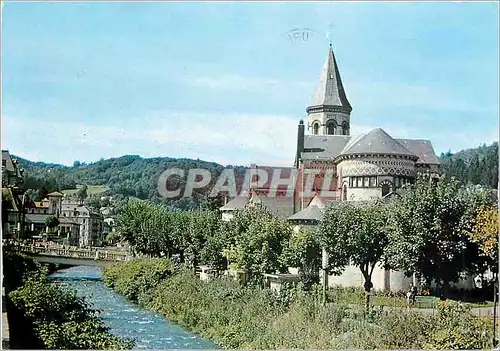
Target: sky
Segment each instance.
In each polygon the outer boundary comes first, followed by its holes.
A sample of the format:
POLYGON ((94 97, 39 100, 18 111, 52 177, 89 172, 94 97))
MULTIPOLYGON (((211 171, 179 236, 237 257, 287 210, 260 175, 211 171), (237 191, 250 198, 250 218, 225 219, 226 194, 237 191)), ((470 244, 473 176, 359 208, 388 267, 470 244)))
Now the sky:
POLYGON ((298 121, 304 119, 331 40, 346 92, 353 109, 351 116, 351 134, 356 135, 380 127, 396 138, 431 139, 436 153, 472 148, 498 140, 499 87, 498 4, 494 2, 191 2, 2 3, 2 76, 1 147, 16 155, 32 160, 72 165, 75 160, 87 162, 130 154, 146 157, 183 157, 217 162, 222 164, 291 166, 294 160, 298 121), (307 28, 309 35, 305 40, 293 40, 297 28, 307 28))

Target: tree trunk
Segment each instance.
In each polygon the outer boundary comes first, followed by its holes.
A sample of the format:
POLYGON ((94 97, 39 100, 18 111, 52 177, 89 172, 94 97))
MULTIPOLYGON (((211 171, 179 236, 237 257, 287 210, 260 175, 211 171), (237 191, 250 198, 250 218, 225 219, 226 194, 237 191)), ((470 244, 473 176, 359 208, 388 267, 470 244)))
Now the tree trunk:
POLYGON ((449 292, 450 284, 449 282, 443 282, 441 289, 441 300, 446 300, 448 297, 449 292))
MULTIPOLYGON (((371 281, 371 274, 368 273, 368 266, 367 264, 367 269, 362 271, 365 281, 364 285, 365 297, 365 305, 366 311, 368 311, 370 306, 370 293, 373 286, 373 285, 371 281)), ((373 272, 373 268, 372 267, 371 272, 373 272)))
POLYGON ((368 312, 370 305, 370 290, 366 290, 365 288, 365 307, 368 312))

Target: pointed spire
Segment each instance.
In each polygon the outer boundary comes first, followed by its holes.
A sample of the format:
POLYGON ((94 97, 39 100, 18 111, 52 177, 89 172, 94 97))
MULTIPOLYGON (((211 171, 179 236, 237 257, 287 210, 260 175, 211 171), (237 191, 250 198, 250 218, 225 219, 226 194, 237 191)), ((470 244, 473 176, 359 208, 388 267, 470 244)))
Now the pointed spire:
POLYGON ((341 79, 339 71, 332 47, 331 42, 330 45, 329 51, 318 80, 311 104, 307 109, 307 113, 311 109, 315 110, 320 107, 339 107, 341 112, 350 113, 352 108, 347 98, 341 79))

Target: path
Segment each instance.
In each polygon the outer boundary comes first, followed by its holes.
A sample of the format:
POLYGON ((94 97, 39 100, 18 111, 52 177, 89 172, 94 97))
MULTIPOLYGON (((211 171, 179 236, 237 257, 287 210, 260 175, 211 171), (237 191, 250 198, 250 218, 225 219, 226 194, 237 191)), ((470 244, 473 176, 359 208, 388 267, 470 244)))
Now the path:
MULTIPOLYGON (((436 312, 436 309, 428 308, 413 308, 397 307, 383 306, 383 311, 392 310, 400 310, 406 312, 415 312, 419 313, 432 314, 436 312)), ((480 308, 471 308, 471 312, 474 316, 481 317, 488 317, 493 318, 494 307, 482 307, 480 308)), ((500 318, 500 306, 497 306, 497 318, 500 318)), ((358 307, 361 305, 349 304, 348 303, 348 307, 353 308, 358 307)), ((329 304, 333 304, 331 301, 329 304)), ((373 307, 378 307, 377 305, 373 307)))

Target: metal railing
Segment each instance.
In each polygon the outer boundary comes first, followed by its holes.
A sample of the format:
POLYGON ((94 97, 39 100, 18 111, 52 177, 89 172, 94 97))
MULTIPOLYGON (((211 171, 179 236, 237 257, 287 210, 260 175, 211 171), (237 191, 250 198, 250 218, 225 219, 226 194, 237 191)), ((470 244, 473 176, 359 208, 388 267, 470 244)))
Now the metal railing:
POLYGON ((126 252, 115 251, 99 249, 100 248, 88 249, 73 247, 51 246, 28 245, 24 244, 18 244, 14 246, 17 251, 34 254, 48 256, 54 256, 71 258, 86 259, 109 261, 126 261, 131 259, 131 255, 126 252))

